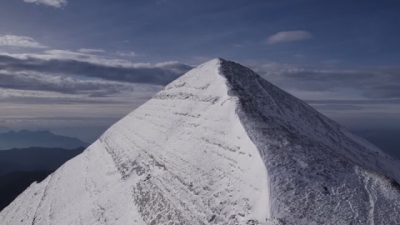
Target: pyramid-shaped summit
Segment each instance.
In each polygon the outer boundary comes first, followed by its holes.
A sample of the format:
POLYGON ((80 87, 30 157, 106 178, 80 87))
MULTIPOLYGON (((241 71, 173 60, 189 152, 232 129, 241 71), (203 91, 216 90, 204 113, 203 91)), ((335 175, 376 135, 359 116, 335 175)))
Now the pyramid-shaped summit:
POLYGON ((97 224, 124 225, 188 224, 193 225, 216 224, 224 225, 243 224, 308 224, 400 224, 400 163, 364 140, 353 135, 331 120, 323 116, 306 104, 266 81, 249 69, 238 64, 220 59, 215 59, 197 67, 173 82, 149 101, 115 124, 82 154, 64 165, 40 184, 33 184, 8 207, 0 213, 0 225, 28 224, 44 225, 97 224))

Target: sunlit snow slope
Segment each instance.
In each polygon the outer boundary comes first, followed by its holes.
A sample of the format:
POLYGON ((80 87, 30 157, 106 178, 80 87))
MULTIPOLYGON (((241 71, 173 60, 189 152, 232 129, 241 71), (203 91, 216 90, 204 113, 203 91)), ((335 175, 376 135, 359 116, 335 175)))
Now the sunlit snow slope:
POLYGON ((250 70, 233 62, 215 59, 200 66, 173 82, 145 104, 114 125, 82 154, 67 163, 40 184, 34 184, 0 214, 0 224, 70 225, 113 224, 153 225, 160 224, 176 225, 219 224, 223 225, 236 224, 347 224, 400 224, 400 163, 367 142, 351 134, 334 122, 323 116, 304 103, 267 82, 250 70))

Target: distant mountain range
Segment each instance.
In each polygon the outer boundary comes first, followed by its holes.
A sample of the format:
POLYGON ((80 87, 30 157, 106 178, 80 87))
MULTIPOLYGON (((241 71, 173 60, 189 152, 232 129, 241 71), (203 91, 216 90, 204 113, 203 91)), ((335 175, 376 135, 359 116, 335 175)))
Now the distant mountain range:
POLYGON ((45 178, 54 171, 35 171, 27 172, 19 171, 17 172, 13 172, 3 176, 0 176, 0 211, 4 209, 7 206, 21 193, 34 182, 40 182, 45 179, 45 178))
POLYGON ((375 129, 377 130, 361 130, 355 131, 353 132, 363 137, 383 150, 388 153, 395 157, 400 158, 400 139, 399 141, 400 135, 400 130, 381 130, 375 129))
POLYGON ((16 148, 24 148, 35 147, 52 148, 75 149, 81 147, 86 147, 89 145, 77 138, 63 136, 54 134, 49 131, 34 131, 22 130, 16 132, 14 131, 0 132, 0 150, 6 150, 16 148))
POLYGON ((0 127, 0 134, 5 133, 11 131, 11 130, 5 127, 0 127))
POLYGON ((83 152, 84 146, 73 150, 69 150, 58 148, 48 148, 32 147, 25 149, 16 149, 0 151, 0 212, 8 205, 21 193, 34 182, 40 182, 66 162, 83 152))
POLYGON ((0 151, 0 176, 5 175, 12 172, 19 171, 54 171, 67 161, 83 152, 84 148, 83 147, 73 150, 67 150, 59 148, 48 148, 32 147, 25 149, 14 149, 10 150, 0 151))

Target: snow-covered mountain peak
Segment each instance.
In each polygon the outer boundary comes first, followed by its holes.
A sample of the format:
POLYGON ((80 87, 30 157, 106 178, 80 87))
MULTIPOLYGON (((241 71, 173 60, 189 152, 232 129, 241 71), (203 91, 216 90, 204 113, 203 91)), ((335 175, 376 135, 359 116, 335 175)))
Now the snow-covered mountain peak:
POLYGON ((246 224, 286 224, 400 224, 400 163, 362 139, 353 135, 336 123, 322 115, 303 102, 276 87, 249 69, 238 64, 221 59, 214 59, 190 71, 167 86, 146 103, 115 124, 82 154, 67 163, 40 184, 34 184, 0 214, 0 224, 158 224, 218 224, 223 225, 246 224))
POLYGON ((247 82, 246 83, 259 76, 258 74, 254 73, 240 74, 242 73, 234 72, 222 73, 221 71, 226 71, 226 69, 236 67, 244 67, 234 62, 229 61, 222 58, 215 58, 213 59, 208 61, 198 66, 191 71, 188 72, 188 73, 171 83, 172 84, 179 82, 182 78, 194 76, 200 76, 204 79, 212 79, 212 77, 217 76, 229 77, 244 76, 244 80, 243 78, 242 81, 247 82), (220 71, 218 72, 216 73, 215 71, 220 71))

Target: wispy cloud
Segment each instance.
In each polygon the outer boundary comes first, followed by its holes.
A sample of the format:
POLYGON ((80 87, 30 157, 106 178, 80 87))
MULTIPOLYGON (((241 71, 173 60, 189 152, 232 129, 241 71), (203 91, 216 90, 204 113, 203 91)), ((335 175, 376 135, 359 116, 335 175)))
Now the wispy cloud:
POLYGON ((134 52, 132 51, 128 52, 118 52, 115 54, 121 57, 134 57, 138 55, 134 52))
POLYGON ((322 68, 318 68, 273 62, 255 63, 246 63, 265 78, 280 87, 295 93, 299 97, 305 99, 311 96, 317 97, 324 100, 345 97, 348 99, 367 99, 371 100, 400 99, 400 76, 397 75, 400 73, 400 67, 396 66, 388 67, 368 67, 355 68, 351 70, 347 69, 341 69, 326 65, 322 68))
MULTIPOLYGON (((26 107, 32 109, 21 116, 32 116, 32 113, 43 109, 44 113, 40 113, 38 117, 46 115, 61 117, 57 110, 68 107, 69 113, 76 113, 76 117, 81 117, 89 112, 96 112, 100 116, 108 116, 112 118, 119 118, 141 104, 148 100, 166 84, 188 71, 191 67, 178 62, 146 63, 135 63, 117 58, 113 58, 109 55, 84 53, 79 51, 57 50, 52 49, 33 54, 20 54, 0 53, 0 109, 11 105, 15 110, 4 111, 2 117, 8 118, 20 111, 20 107, 26 107), (45 110, 45 108, 56 110, 57 112, 45 110), (93 109, 100 105, 102 109, 93 109), (34 103, 35 107, 26 105, 34 103), (75 106, 76 111, 70 109, 75 106)), ((50 123, 47 119, 39 119, 37 123, 50 123)), ((22 118, 21 124, 27 120, 22 118)))
POLYGON ((105 50, 101 49, 94 49, 86 48, 82 48, 78 50, 78 52, 92 54, 101 53, 105 53, 105 50))
POLYGON ((297 30, 295 31, 282 31, 275 34, 271 36, 267 39, 266 43, 270 45, 289 42, 294 42, 301 41, 313 38, 312 34, 309 32, 302 30, 297 30))
POLYGON ((12 73, 22 71, 28 71, 55 74, 74 75, 86 77, 99 78, 105 80, 125 82, 161 85, 165 85, 172 81, 192 68, 190 66, 177 62, 170 62, 154 64, 146 63, 132 63, 128 61, 117 59, 110 59, 87 54, 63 50, 49 50, 42 54, 26 54, 22 55, 18 54, 0 54, 0 63, 2 69, 12 73))
POLYGON ((47 47, 39 43, 32 38, 24 36, 18 36, 9 34, 7 35, 0 35, 0 46, 16 47, 25 48, 45 48, 47 47))
POLYGON ((398 75, 400 72, 400 68, 396 67, 386 68, 375 67, 377 68, 365 68, 350 70, 336 70, 332 69, 326 70, 309 70, 299 71, 295 73, 288 73, 284 75, 287 79, 293 80, 293 84, 304 89, 313 90, 331 90, 341 88, 349 89, 361 93, 361 96, 365 98, 376 99, 383 99, 400 98, 400 78, 398 75))
POLYGON ((80 79, 76 77, 51 74, 28 71, 26 72, 18 71, 20 72, 11 72, 3 70, 0 70, 0 88, 5 88, 9 89, 26 91, 55 92, 63 94, 81 94, 94 97, 103 96, 108 96, 113 94, 133 91, 133 86, 128 83, 106 81, 99 79, 80 79))
POLYGON ((41 4, 57 8, 61 8, 67 5, 67 0, 24 0, 24 2, 29 3, 34 3, 39 5, 41 4))

